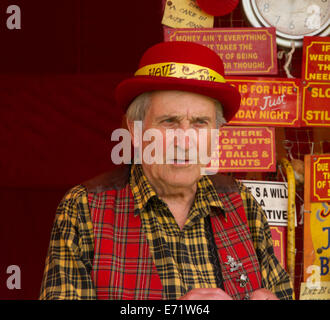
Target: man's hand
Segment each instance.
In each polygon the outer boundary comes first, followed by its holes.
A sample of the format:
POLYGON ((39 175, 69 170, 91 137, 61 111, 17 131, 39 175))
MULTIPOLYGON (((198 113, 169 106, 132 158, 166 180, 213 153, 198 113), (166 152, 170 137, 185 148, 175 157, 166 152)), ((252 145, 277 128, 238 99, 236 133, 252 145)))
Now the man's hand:
POLYGON ((279 300, 275 294, 268 290, 263 288, 262 288, 255 291, 251 294, 250 300, 279 300))
POLYGON ((179 300, 233 300, 230 296, 221 289, 219 288, 195 288, 190 291, 183 296, 178 299, 179 300))

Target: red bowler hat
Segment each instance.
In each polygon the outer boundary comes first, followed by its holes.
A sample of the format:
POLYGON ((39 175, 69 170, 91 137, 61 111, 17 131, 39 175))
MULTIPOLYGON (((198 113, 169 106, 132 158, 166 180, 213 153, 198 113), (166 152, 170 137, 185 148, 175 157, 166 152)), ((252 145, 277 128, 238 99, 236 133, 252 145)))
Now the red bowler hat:
POLYGON ((223 62, 217 54, 206 46, 191 42, 173 41, 175 42, 163 42, 155 45, 147 50, 141 58, 138 69, 133 77, 122 81, 117 87, 115 91, 115 97, 118 105, 122 108, 126 110, 135 97, 143 93, 158 90, 171 90, 186 91, 201 94, 216 99, 222 104, 225 118, 228 122, 233 117, 239 108, 241 99, 240 94, 237 88, 227 83, 224 78, 224 69, 223 62))
POLYGON ((213 16, 223 16, 231 12, 235 9, 239 2, 239 0, 197 0, 197 3, 200 8, 205 12, 213 16))

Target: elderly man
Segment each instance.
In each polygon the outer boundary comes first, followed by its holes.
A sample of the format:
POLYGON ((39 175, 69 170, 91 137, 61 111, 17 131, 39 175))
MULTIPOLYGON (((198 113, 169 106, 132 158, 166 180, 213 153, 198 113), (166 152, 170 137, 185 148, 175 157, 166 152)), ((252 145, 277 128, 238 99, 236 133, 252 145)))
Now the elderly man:
POLYGON ((120 83, 116 90, 117 105, 126 109, 127 123, 134 147, 144 152, 152 142, 137 139, 134 128, 137 120, 143 122, 143 133, 150 129, 157 130, 162 138, 158 146, 164 151, 161 163, 145 161, 142 156, 141 164, 124 165, 113 171, 72 188, 63 199, 58 208, 52 234, 40 296, 41 299, 213 299, 221 300, 242 299, 292 299, 292 289, 288 275, 280 265, 274 254, 270 231, 263 210, 244 186, 232 178, 220 174, 204 175, 206 164, 201 161, 192 162, 188 155, 192 144, 186 136, 182 139, 175 137, 171 142, 175 152, 170 154, 166 148, 169 129, 198 132, 204 129, 207 134, 203 140, 199 135, 193 142, 198 154, 204 145, 210 156, 212 141, 211 131, 231 119, 240 106, 240 95, 236 88, 225 83, 222 60, 207 47, 187 42, 167 42, 154 45, 142 57, 139 68, 133 77, 120 83))

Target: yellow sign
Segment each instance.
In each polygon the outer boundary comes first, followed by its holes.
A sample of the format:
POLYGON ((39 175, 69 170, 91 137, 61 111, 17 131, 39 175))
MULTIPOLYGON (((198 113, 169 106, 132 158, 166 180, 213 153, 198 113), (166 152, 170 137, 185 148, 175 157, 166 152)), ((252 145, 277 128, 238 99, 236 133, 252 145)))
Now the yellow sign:
POLYGON ((304 235, 304 265, 306 282, 313 280, 317 282, 325 282, 330 281, 330 213, 329 215, 330 208, 330 204, 323 202, 311 202, 311 213, 306 213, 304 222, 305 226, 304 235))
POLYGON ((174 28, 212 28, 214 21, 214 17, 203 12, 196 3, 196 0, 168 0, 165 5, 164 15, 163 17, 162 24, 174 28))
POLYGON ((303 282, 301 283, 300 296, 300 300, 330 300, 330 282, 320 282, 318 285, 310 286, 309 283, 303 282))

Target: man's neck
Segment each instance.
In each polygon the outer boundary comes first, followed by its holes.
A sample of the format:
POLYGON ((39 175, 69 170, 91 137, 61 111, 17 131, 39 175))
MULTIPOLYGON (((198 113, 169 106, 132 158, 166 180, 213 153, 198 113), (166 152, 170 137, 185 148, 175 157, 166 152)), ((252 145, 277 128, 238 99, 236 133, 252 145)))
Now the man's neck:
POLYGON ((195 199, 197 188, 197 183, 191 186, 187 187, 181 187, 165 185, 159 180, 155 181, 145 173, 146 176, 149 182, 156 192, 158 197, 166 203, 180 228, 182 229, 186 221, 191 207, 195 199))

